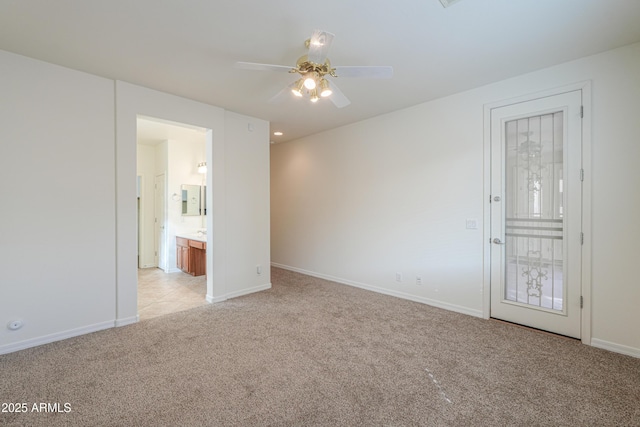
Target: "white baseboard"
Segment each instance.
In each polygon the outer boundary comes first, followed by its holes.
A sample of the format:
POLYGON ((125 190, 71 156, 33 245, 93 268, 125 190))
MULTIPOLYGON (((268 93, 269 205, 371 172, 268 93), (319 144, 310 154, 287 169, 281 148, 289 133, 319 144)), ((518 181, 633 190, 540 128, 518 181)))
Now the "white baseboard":
POLYGON ((482 310, 477 310, 440 301, 404 293, 353 281, 302 269, 272 262, 272 266, 331 281, 371 291, 408 300, 421 303, 459 313, 481 318, 483 318, 483 314, 482 310))
POLYGON ((138 315, 127 318, 121 319, 116 319, 115 324, 116 327, 119 327, 128 325, 133 324, 139 322, 139 315, 138 315))
MULTIPOLYGON (((48 335, 0 346, 0 355, 46 344, 57 341, 98 331, 115 327, 121 327, 139 322, 139 315, 118 319, 112 321, 104 322, 48 335)), ((207 302, 212 303, 221 302, 233 298, 269 289, 272 287, 271 283, 266 284, 229 293, 223 296, 215 297, 208 295, 206 297, 207 302)))
POLYGON ((591 338, 591 346, 595 347, 626 355, 638 358, 640 358, 640 349, 619 344, 618 344, 595 338, 591 338))
POLYGON ((206 301, 209 303, 216 303, 225 301, 227 299, 226 296, 219 296, 215 297, 211 295, 207 294, 206 297, 206 301))
POLYGON ((216 303, 224 301, 229 299, 234 298, 245 295, 270 289, 272 287, 271 283, 266 283, 268 284, 260 285, 255 287, 249 288, 234 292, 228 293, 222 296, 213 297, 212 295, 207 294, 206 298, 207 302, 212 303, 216 303))
POLYGON ((250 288, 226 294, 226 298, 229 299, 234 298, 245 295, 270 289, 272 287, 271 283, 266 283, 268 284, 265 284, 250 288))
POLYGON ((39 337, 1 346, 0 347, 0 355, 9 353, 58 341, 102 330, 111 328, 115 326, 115 321, 108 321, 91 325, 39 337))

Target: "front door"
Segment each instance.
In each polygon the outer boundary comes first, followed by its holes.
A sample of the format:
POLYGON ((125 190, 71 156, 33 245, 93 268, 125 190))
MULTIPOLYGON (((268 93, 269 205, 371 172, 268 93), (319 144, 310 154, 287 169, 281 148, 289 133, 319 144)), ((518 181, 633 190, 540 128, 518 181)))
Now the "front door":
POLYGON ((581 90, 579 90, 491 109, 491 317, 529 326, 577 338, 581 335, 582 152, 581 90))

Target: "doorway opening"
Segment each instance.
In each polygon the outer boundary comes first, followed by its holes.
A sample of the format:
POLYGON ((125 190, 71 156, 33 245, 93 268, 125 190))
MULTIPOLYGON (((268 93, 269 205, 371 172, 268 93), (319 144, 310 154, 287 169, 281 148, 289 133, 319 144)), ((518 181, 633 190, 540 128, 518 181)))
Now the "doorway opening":
POLYGON ((206 270, 191 271, 182 263, 177 242, 186 239, 194 241, 201 259, 206 260, 206 246, 209 239, 206 227, 207 196, 206 175, 206 154, 211 132, 207 129, 145 116, 137 116, 137 173, 140 186, 138 193, 138 278, 137 282, 138 316, 142 320, 207 304, 206 298, 207 288, 206 270))

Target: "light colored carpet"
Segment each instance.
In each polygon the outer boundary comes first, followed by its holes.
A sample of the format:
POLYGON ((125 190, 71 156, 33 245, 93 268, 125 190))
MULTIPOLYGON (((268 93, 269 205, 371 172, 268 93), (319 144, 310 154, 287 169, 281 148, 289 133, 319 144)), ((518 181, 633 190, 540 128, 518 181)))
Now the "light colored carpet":
POLYGON ((0 356, 0 394, 2 402, 55 402, 71 404, 70 413, 0 413, 0 425, 155 426, 379 426, 640 426, 640 360, 582 345, 576 341, 499 322, 483 320, 278 269, 272 269, 272 290, 144 321, 134 325, 107 330, 6 355, 0 356))

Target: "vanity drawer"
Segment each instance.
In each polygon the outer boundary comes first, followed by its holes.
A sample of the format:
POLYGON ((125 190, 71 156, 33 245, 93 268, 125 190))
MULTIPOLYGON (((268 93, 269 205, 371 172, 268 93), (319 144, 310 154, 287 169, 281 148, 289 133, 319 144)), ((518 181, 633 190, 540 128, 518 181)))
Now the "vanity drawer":
POLYGON ((189 245, 189 240, 184 238, 178 237, 176 237, 176 242, 177 246, 183 246, 188 247, 189 245))
POLYGON ((194 240, 189 240, 189 246, 198 249, 206 249, 206 244, 207 243, 194 240))

